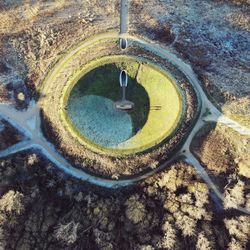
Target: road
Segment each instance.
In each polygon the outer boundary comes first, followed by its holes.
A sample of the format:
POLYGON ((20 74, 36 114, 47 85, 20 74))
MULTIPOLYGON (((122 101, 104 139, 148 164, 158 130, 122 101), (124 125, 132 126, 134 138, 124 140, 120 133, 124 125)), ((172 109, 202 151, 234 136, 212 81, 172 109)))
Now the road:
MULTIPOLYGON (((121 180, 111 180, 94 176, 74 167, 59 154, 51 143, 47 141, 42 132, 39 108, 39 103, 34 103, 34 101, 26 111, 19 111, 8 105, 0 104, 0 117, 1 117, 9 122, 23 134, 25 138, 24 141, 12 146, 7 149, 0 152, 0 157, 4 157, 27 149, 35 149, 41 151, 48 159, 65 172, 79 179, 104 187, 113 188, 127 186, 146 178, 167 167, 173 159, 171 159, 163 164, 157 169, 145 174, 127 179, 121 180)), ((205 123, 212 120, 225 124, 241 134, 250 136, 250 129, 249 129, 226 117, 209 101, 198 81, 190 66, 185 63, 175 55, 169 52, 165 49, 157 45, 145 41, 139 38, 128 35, 126 35, 126 38, 136 43, 144 48, 165 58, 175 65, 186 75, 196 91, 200 101, 200 107, 201 111, 197 122, 179 152, 173 158, 184 157, 186 161, 194 166, 204 180, 217 195, 221 200, 223 196, 209 177, 204 169, 190 151, 190 145, 194 136, 205 123), (207 112, 207 109, 212 113, 203 119, 203 114, 207 112)), ((57 64, 47 78, 46 81, 49 82, 55 77, 61 67, 65 64, 65 60, 67 60, 81 49, 93 44, 93 40, 89 40, 72 51, 57 64)), ((100 35, 94 38, 95 42, 99 40, 113 38, 118 38, 119 34, 108 33, 100 35)), ((239 208, 239 210, 246 212, 244 208, 239 208)))
POLYGON ((121 0, 120 3, 120 34, 126 34, 128 32, 129 16, 129 4, 128 0, 121 0))
POLYGON ((0 151, 0 158, 6 157, 22 151, 31 149, 34 150, 38 150, 60 169, 66 173, 77 178, 91 183, 97 185, 109 188, 116 188, 130 185, 152 175, 157 172, 163 169, 168 165, 175 159, 174 157, 168 161, 158 168, 149 173, 138 176, 134 178, 130 178, 122 180, 113 180, 105 178, 101 178, 94 175, 89 174, 80 169, 73 167, 56 149, 53 144, 52 144, 44 137, 41 126, 41 122, 40 111, 37 103, 32 103, 30 107, 25 111, 18 111, 14 108, 8 105, 0 104, 0 117, 8 122, 22 133, 24 137, 23 141, 11 146, 4 150, 0 151))
MULTIPOLYGON (((223 201, 223 196, 199 162, 195 157, 190 150, 191 143, 195 135, 206 122, 212 121, 221 123, 233 129, 243 135, 250 136, 250 130, 222 114, 211 102, 207 97, 191 67, 175 55, 164 48, 150 41, 146 41, 140 38, 127 34, 128 14, 128 1, 126 0, 121 2, 121 29, 120 34, 111 33, 107 33, 96 36, 92 39, 88 39, 72 50, 59 61, 45 79, 45 82, 49 82, 56 77, 60 70, 67 62, 74 55, 81 50, 103 39, 114 39, 125 38, 143 48, 156 54, 169 61, 181 70, 186 76, 194 88, 198 97, 198 105, 200 109, 199 117, 197 121, 182 147, 175 155, 156 169, 153 170, 148 173, 144 173, 138 176, 125 179, 112 180, 95 176, 84 172, 84 170, 76 168, 67 161, 44 136, 41 127, 41 123, 39 103, 32 102, 29 108, 25 111, 19 111, 8 105, 0 104, 0 118, 5 119, 24 135, 24 140, 4 150, 0 151, 0 158, 1 158, 29 149, 38 150, 59 168, 66 173, 84 181, 87 181, 93 184, 109 188, 117 188, 133 184, 150 176, 164 169, 173 161, 180 157, 184 158, 186 162, 194 166, 200 175, 213 191, 219 199, 223 201), (205 117, 204 116, 208 109, 210 114, 205 117)), ((237 207, 241 211, 250 214, 250 212, 242 207, 237 207)))

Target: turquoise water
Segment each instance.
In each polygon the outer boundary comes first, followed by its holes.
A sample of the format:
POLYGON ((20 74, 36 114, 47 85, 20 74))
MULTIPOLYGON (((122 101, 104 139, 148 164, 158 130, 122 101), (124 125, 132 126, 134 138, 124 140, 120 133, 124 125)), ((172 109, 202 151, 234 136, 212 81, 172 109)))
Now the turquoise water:
POLYGON ((77 129, 88 139, 100 145, 107 147, 113 147, 126 140, 132 137, 133 133, 133 125, 131 117, 128 113, 122 112, 117 110, 114 105, 113 101, 107 98, 99 96, 93 95, 87 95, 83 96, 75 95, 73 97, 72 95, 68 104, 68 113, 70 118, 74 124, 77 129))

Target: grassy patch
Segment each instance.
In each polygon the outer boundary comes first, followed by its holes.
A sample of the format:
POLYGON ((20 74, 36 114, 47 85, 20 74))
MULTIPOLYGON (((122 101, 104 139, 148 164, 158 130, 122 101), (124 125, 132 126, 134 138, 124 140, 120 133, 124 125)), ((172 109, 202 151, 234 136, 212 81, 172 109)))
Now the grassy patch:
POLYGON ((126 155, 144 151, 157 145, 171 136, 178 126, 182 117, 182 97, 174 80, 161 69, 143 60, 127 56, 107 56, 95 60, 84 66, 72 77, 70 78, 68 83, 65 87, 60 102, 64 108, 61 113, 61 118, 66 128, 80 143, 97 152, 114 155, 126 155), (142 127, 137 133, 129 139, 111 148, 104 147, 90 140, 77 128, 70 118, 67 112, 67 104, 71 97, 73 89, 75 95, 80 94, 95 95, 107 98, 115 101, 121 97, 121 90, 118 82, 120 69, 127 69, 129 76, 127 98, 135 103, 137 110, 130 114, 133 118, 134 127, 142 127), (147 98, 142 98, 142 92, 146 93, 147 98), (84 77, 84 84, 79 84, 84 77), (90 79, 86 85, 86 77, 90 79), (104 86, 103 82, 110 82, 104 86), (111 81, 115 85, 108 85, 111 81), (106 73, 110 71, 110 75, 106 73), (78 91, 74 91, 78 88, 78 91))
POLYGON ((154 146, 158 144, 173 133, 176 128, 181 117, 182 111, 182 104, 181 97, 173 81, 160 71, 153 67, 152 65, 142 64, 138 72, 137 76, 137 80, 144 88, 147 92, 149 96, 150 100, 150 106, 149 111, 148 118, 144 126, 140 131, 140 132, 130 139, 120 145, 121 148, 129 146, 130 147, 137 147, 143 143, 146 147, 154 146))
POLYGON ((69 103, 74 100, 85 95, 92 95, 101 96, 112 100, 113 101, 118 101, 121 97, 121 88, 119 84, 119 75, 121 69, 126 69, 129 75, 128 84, 126 95, 129 100, 135 103, 135 107, 130 113, 133 123, 134 133, 143 127, 147 120, 148 115, 149 111, 149 98, 147 93, 142 85, 138 84, 135 78, 138 70, 139 65, 136 61, 128 63, 124 62, 104 65, 92 70, 79 80, 75 86, 72 91, 69 99, 69 103))

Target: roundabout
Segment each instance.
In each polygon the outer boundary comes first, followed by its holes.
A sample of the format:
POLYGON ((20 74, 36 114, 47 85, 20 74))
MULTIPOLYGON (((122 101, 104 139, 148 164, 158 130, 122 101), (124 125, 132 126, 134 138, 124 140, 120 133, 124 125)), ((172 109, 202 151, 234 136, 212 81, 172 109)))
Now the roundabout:
POLYGON ((169 159, 170 155, 180 147, 191 126, 197 115, 199 101, 195 89, 184 74, 175 66, 160 56, 147 50, 142 43, 138 43, 135 39, 129 39, 130 45, 125 51, 121 51, 117 43, 119 36, 113 32, 99 35, 83 42, 74 49, 74 53, 69 52, 58 62, 45 79, 41 86, 40 91, 44 96, 39 102, 43 112, 44 124, 44 130, 49 140, 58 147, 60 151, 76 165, 92 173, 106 177, 117 176, 124 178, 157 168, 164 161, 169 159), (135 108, 129 112, 120 111, 114 108, 115 102, 122 96, 119 84, 119 71, 124 68, 128 73, 129 78, 127 90, 127 97, 135 104, 135 108))
MULTIPOLYGON (((7 121, 25 136, 22 141, 4 150, 0 151, 0 159, 26 150, 38 151, 43 154, 47 159, 53 163, 60 169, 66 173, 76 178, 102 187, 111 188, 119 188, 133 184, 167 168, 172 162, 180 158, 195 168, 198 173, 216 195, 215 202, 218 198, 224 202, 224 196, 195 156, 191 153, 190 146, 192 141, 197 132, 208 122, 218 122, 232 129, 242 135, 250 135, 249 129, 222 114, 210 101, 201 87, 197 78, 190 66, 185 63, 175 55, 163 48, 154 44, 132 36, 126 35, 125 37, 131 41, 136 41, 139 45, 147 50, 156 54, 160 57, 158 62, 171 62, 170 68, 171 72, 186 90, 190 90, 192 94, 196 97, 191 108, 187 105, 185 110, 188 115, 186 121, 184 119, 178 131, 182 129, 183 124, 187 129, 181 130, 187 132, 182 134, 183 136, 176 139, 179 143, 176 148, 169 151, 169 155, 163 155, 158 167, 144 170, 140 173, 128 176, 123 176, 119 178, 111 178, 102 174, 90 171, 82 166, 79 161, 76 165, 69 156, 65 154, 58 143, 54 142, 56 147, 51 143, 50 134, 55 135, 54 127, 47 127, 47 134, 45 138, 44 131, 49 124, 44 114, 40 117, 41 113, 42 103, 48 97, 43 93, 38 103, 32 102, 26 111, 19 111, 7 104, 0 104, 0 117, 7 121), (180 76, 183 76, 188 84, 184 85, 185 81, 181 81, 180 76), (49 133, 48 128, 52 128, 49 133)), ((64 67, 71 57, 78 54, 79 50, 98 42, 100 40, 114 39, 118 35, 108 33, 94 38, 94 40, 88 40, 76 48, 72 49, 68 54, 61 58, 51 71, 48 74, 44 81, 48 83, 41 86, 46 89, 47 94, 53 95, 53 89, 50 91, 49 83, 54 81, 58 76, 59 71, 64 67)), ((239 211, 249 214, 249 211, 245 208, 237 206, 239 211)), ((64 78, 69 78, 69 74, 61 74, 64 78)), ((165 144, 166 154, 169 148, 165 144)), ((51 103, 53 104, 58 103, 58 99, 51 103)), ((117 156, 118 164, 122 163, 117 156)), ((127 157, 125 160, 130 163, 127 157)), ((138 163, 142 165, 143 161, 138 163)))
MULTIPOLYGON (((27 96, 27 106, 21 108, 17 101, 12 104, 0 103, 0 121, 17 131, 11 137, 21 136, 20 140, 0 150, 0 160, 3 190, 9 190, 8 194, 23 195, 25 206, 23 214, 15 214, 18 223, 11 223, 11 227, 4 227, 4 236, 13 248, 67 248, 64 239, 73 226, 78 239, 72 246, 68 244, 68 248, 118 248, 126 249, 159 248, 198 248, 203 244, 211 248, 224 248, 235 242, 235 235, 230 230, 232 223, 241 230, 249 224, 245 215, 249 215, 249 193, 247 189, 249 182, 241 171, 247 158, 247 146, 249 142, 250 130, 223 114, 210 99, 214 95, 194 61, 207 61, 206 43, 200 42, 191 34, 191 42, 201 44, 205 52, 200 54, 195 50, 190 50, 187 42, 183 42, 183 35, 200 28, 198 22, 188 28, 181 27, 180 37, 176 36, 171 44, 164 42, 173 31, 165 29, 165 22, 154 24, 153 28, 141 32, 142 21, 137 22, 139 12, 132 12, 132 23, 128 24, 129 1, 122 0, 120 4, 121 12, 120 32, 99 33, 110 29, 101 29, 94 23, 89 32, 79 24, 80 37, 74 35, 74 28, 68 38, 72 43, 65 42, 67 36, 63 33, 59 40, 63 47, 47 45, 41 48, 46 52, 50 50, 57 53, 40 58, 35 58, 36 71, 39 75, 27 96), (53 233, 58 232, 60 226, 65 232, 61 238, 52 239, 53 233), (169 246, 169 232, 176 243, 169 246), (180 52, 180 46, 183 51, 187 50, 190 58, 180 52), (26 243, 28 238, 32 239, 30 246, 26 243), (43 68, 44 59, 50 59, 43 68)), ((243 249, 246 244, 245 239, 248 232, 245 228, 237 238, 243 249)), ((182 17, 170 22, 175 33, 178 20, 186 22, 186 11, 182 17)), ((207 73, 221 73, 221 66, 215 70, 200 68, 207 73)), ((212 65, 219 65, 222 59, 210 57, 212 65)), ((8 134, 5 130, 0 136, 8 142, 8 134)), ((24 38, 20 41, 36 41, 33 37, 24 38)), ((222 86, 227 77, 223 76, 221 83, 214 86, 222 86)), ((6 212, 6 224, 8 224, 9 211, 6 212)), ((179 8, 174 9, 174 13, 183 8, 181 3, 179 8)), ((148 10, 152 7, 141 3, 148 10)), ((145 28, 149 20, 146 14, 145 28)), ((102 20, 108 21, 106 13, 102 20)), ((33 76, 28 75, 28 81, 32 80, 33 76)), ((10 198, 4 194, 1 199, 10 198)), ((75 20, 70 27, 75 28, 75 20)), ((226 84, 226 89, 230 89, 230 84, 226 84)), ((166 3, 166 10, 171 6, 166 3)), ((161 17, 157 11, 154 15, 161 17)), ((237 58, 235 66, 240 63, 237 58)))
POLYGON ((5 249, 141 249, 247 249, 250 245, 248 228, 250 209, 249 172, 250 122, 247 115, 249 103, 247 96, 247 29, 244 0, 235 4, 204 1, 198 5, 195 0, 186 2, 172 1, 138 1, 119 0, 106 3, 102 1, 64 1, 17 4, 12 1, 3 1, 0 12, 3 22, 2 56, 0 60, 0 215, 1 247, 5 249))

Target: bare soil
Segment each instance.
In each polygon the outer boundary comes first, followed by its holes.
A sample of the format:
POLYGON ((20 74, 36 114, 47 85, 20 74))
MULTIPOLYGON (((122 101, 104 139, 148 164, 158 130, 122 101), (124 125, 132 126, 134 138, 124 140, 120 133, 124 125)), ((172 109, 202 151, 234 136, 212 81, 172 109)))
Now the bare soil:
MULTIPOLYGON (((212 201, 208 195, 209 189, 192 167, 181 162, 172 165, 164 171, 129 189, 115 190, 105 190, 74 179, 63 173, 45 159, 39 157, 39 152, 24 152, 0 160, 0 249, 54 249, 136 249, 140 250, 163 249, 197 249, 198 246, 205 249, 250 249, 249 217, 238 212, 233 208, 223 210, 223 204, 212 201), (76 233, 70 231, 60 235, 56 234, 58 227, 72 223, 79 224, 76 233), (7 201, 3 198, 11 191, 18 192, 25 198, 20 201, 11 198, 7 201), (17 207, 23 207, 21 213, 17 213, 17 207)), ((249 0, 231 0, 199 1, 198 5, 196 0, 182 1, 158 0, 130 0, 130 32, 150 39, 165 46, 192 66, 212 100, 228 115, 246 126, 250 127, 249 109, 250 105, 249 92, 250 82, 249 45, 250 41, 249 0)), ((119 1, 115 0, 103 1, 99 0, 85 1, 28 1, 2 0, 0 6, 0 102, 10 102, 23 109, 32 97, 40 98, 37 88, 53 65, 64 51, 93 34, 119 29, 119 1), (26 93, 25 104, 18 102, 17 96, 20 91, 26 93)), ((249 155, 250 139, 242 136, 229 129, 218 125, 207 128, 197 136, 193 144, 193 150, 209 174, 225 194, 230 193, 236 183, 243 182, 245 186, 236 192, 236 201, 243 197, 242 205, 250 209, 249 194, 250 163, 249 155)), ((20 137, 9 125, 4 124, 6 128, 0 132, 0 148, 3 149, 18 141, 20 137)), ((54 127, 50 131, 54 139, 60 142, 60 135, 53 131, 54 127)), ((187 111, 191 120, 194 111, 192 107, 187 111)), ((66 151, 65 156, 74 156, 74 151, 66 151)), ((144 163, 138 158, 138 166, 144 163)), ((166 155, 163 150, 162 159, 166 155)))
POLYGON ((21 141, 22 139, 22 135, 18 134, 20 133, 8 123, 7 122, 0 119, 0 150, 3 150, 7 148, 12 145, 13 145, 21 141))

